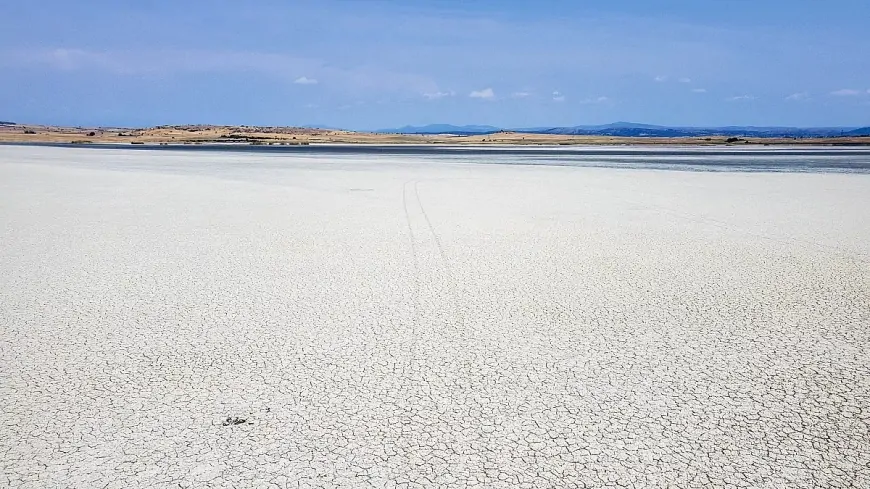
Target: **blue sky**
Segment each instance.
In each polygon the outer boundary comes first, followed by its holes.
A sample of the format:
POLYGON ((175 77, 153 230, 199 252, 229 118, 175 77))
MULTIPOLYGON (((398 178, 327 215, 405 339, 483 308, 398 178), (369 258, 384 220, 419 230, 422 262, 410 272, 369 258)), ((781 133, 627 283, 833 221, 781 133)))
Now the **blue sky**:
POLYGON ((432 123, 485 124, 507 127, 574 125, 628 121, 673 125, 731 125, 870 126, 870 1, 767 0, 677 1, 462 1, 458 0, 408 1, 327 0, 315 1, 83 1, 0 1, 0 120, 69 125, 147 125, 171 123, 278 125, 317 124, 361 130, 432 123))

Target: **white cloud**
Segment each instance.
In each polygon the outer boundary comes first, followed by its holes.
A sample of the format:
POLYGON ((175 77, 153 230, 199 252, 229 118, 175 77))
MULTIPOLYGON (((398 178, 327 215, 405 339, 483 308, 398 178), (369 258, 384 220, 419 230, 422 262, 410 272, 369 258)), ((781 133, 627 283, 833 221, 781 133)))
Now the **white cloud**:
POLYGON ((691 78, 684 77, 677 80, 681 83, 691 83, 691 78))
POLYGON ((295 85, 296 84, 307 85, 315 85, 319 83, 317 79, 309 78, 305 76, 302 76, 294 80, 295 85))
POLYGON ((513 92, 511 95, 512 98, 525 98, 530 96, 531 95, 529 92, 523 91, 519 91, 517 92, 513 92))
POLYGON ((494 91, 490 88, 485 88, 485 89, 473 91, 469 94, 469 97, 473 98, 490 99, 495 97, 494 91))
POLYGON ((654 81, 659 82, 663 82, 667 81, 668 77, 667 76, 659 75, 661 76, 656 76, 654 79, 654 81))
POLYGON ((431 100, 454 96, 455 92, 451 91, 447 92, 436 91, 438 92, 433 92, 423 93, 423 97, 431 100))
POLYGON ((809 93, 807 92, 797 92, 799 93, 794 93, 786 97, 785 99, 791 101, 800 101, 809 99, 809 93))
POLYGON ((695 88, 691 90, 693 91, 691 92, 698 93, 705 93, 708 91, 704 88, 695 88))
POLYGON ((845 89, 841 89, 831 92, 831 95, 838 96, 853 96, 860 95, 861 91, 853 89, 847 89, 843 88, 845 89))
POLYGON ((729 101, 749 101, 754 100, 757 98, 755 96, 749 95, 738 95, 740 96, 735 96, 727 98, 726 100, 729 101))
POLYGON ((582 100, 579 101, 580 104, 596 104, 605 103, 611 100, 608 97, 604 96, 600 96, 595 98, 590 98, 582 100))
POLYGON ((564 102, 566 99, 566 97, 558 91, 554 91, 552 95, 553 95, 552 100, 558 102, 564 102))

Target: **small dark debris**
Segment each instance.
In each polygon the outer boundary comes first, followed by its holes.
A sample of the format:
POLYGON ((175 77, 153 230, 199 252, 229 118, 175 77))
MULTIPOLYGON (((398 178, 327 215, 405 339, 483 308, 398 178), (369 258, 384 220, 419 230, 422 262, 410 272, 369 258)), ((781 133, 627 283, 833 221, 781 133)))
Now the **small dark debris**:
POLYGON ((244 424, 254 424, 248 421, 244 418, 234 417, 227 417, 222 423, 223 426, 237 425, 244 424))

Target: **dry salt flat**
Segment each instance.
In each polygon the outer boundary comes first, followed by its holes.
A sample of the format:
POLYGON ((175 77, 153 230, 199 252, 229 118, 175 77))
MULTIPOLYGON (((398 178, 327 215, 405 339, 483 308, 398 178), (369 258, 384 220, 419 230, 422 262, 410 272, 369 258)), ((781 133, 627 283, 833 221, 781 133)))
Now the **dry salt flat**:
POLYGON ((870 487, 870 174, 709 172, 480 164, 486 157, 149 151, 0 146, 0 488, 258 487, 391 488, 761 487, 870 487))

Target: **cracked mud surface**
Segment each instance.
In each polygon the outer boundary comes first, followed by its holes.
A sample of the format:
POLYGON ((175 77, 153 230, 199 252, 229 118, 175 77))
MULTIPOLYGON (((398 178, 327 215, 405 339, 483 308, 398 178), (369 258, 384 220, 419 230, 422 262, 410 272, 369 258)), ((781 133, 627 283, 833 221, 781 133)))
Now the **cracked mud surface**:
POLYGON ((566 487, 870 487, 870 175, 704 173, 485 165, 386 158, 312 158, 1 147, 0 160, 0 487, 30 488, 243 487, 537 488, 566 487))

